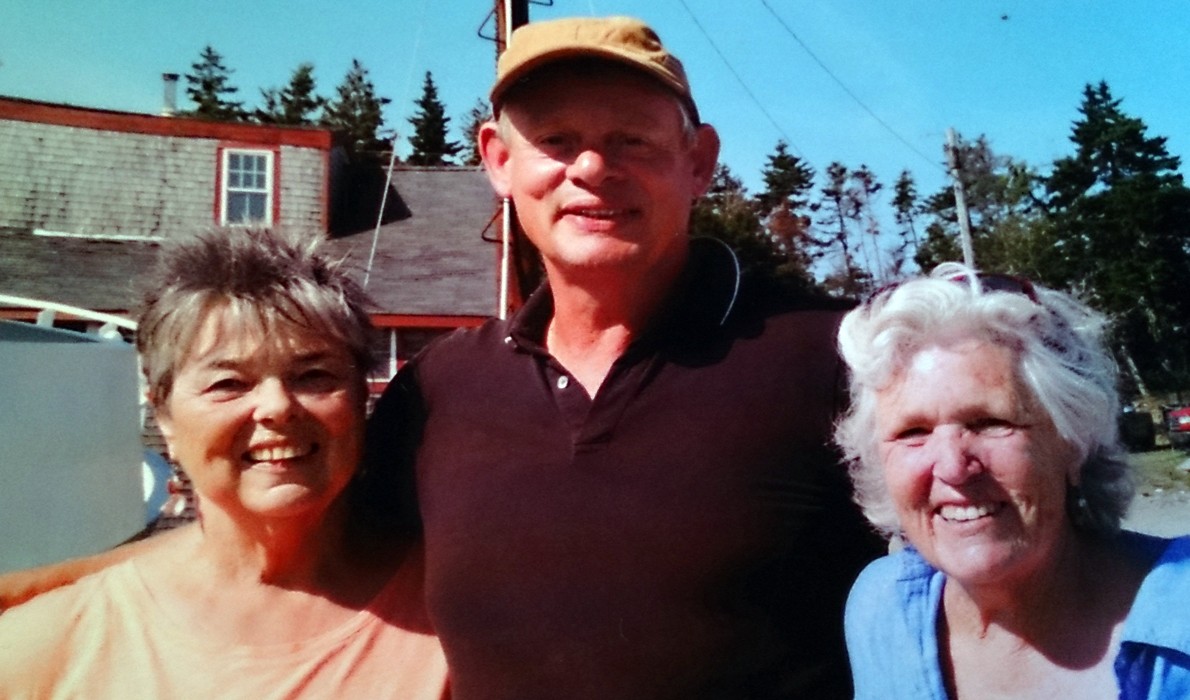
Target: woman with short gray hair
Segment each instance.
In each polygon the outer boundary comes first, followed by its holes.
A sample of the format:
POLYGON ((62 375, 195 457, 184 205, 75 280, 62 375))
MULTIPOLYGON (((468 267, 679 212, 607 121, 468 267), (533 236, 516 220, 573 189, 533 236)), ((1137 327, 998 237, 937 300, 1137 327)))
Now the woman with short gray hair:
POLYGON ((1190 616, 1167 610, 1170 592, 1190 593, 1190 539, 1164 540, 1119 530, 1134 489, 1123 452, 1117 442, 1117 371, 1104 343, 1105 318, 1069 296, 1014 277, 979 273, 958 264, 945 264, 928 276, 884 289, 846 316, 839 329, 839 346, 851 376, 851 408, 837 426, 836 437, 849 462, 858 501, 877 530, 903 539, 907 547, 870 565, 855 584, 847 605, 846 633, 858 698, 1049 697, 1190 698, 1190 637, 1161 631, 1190 629, 1190 616))

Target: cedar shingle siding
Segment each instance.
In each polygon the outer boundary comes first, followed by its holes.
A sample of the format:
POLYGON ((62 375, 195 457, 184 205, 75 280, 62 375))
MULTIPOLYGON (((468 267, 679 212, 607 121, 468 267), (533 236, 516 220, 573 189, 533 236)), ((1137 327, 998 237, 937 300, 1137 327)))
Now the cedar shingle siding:
POLYGON ((222 146, 273 151, 279 160, 278 182, 274 183, 274 196, 280 196, 279 216, 274 226, 326 233, 330 132, 214 123, 107 112, 0 98, 0 226, 94 236, 141 236, 169 238, 217 225, 219 156, 222 146), (317 143, 321 135, 324 145, 293 145, 292 141, 317 143))

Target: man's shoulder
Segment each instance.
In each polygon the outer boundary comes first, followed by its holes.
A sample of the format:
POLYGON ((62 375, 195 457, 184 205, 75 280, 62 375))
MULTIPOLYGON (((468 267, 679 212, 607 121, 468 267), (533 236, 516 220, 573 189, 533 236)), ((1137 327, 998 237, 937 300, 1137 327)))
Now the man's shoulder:
POLYGON ((511 326, 509 320, 492 318, 475 327, 459 328, 437 339, 428 345, 413 361, 415 365, 431 364, 478 354, 486 354, 507 344, 511 326))

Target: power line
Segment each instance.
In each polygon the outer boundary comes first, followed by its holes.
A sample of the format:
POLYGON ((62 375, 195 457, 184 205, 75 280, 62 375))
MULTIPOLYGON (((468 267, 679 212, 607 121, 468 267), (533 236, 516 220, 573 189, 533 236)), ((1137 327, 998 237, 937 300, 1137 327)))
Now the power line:
POLYGON ((946 171, 939 163, 924 154, 882 119, 871 109, 829 69, 826 65, 800 38, 784 20, 773 9, 766 0, 759 0, 765 9, 775 18, 780 25, 825 73, 870 116, 887 131, 910 150, 939 170, 945 173, 946 171))
POLYGON ((690 9, 684 0, 679 0, 680 3, 709 44, 735 78, 754 104, 781 136, 784 141, 790 146, 799 157, 803 157, 800 151, 791 139, 754 94, 724 54, 719 48, 698 19, 690 9))

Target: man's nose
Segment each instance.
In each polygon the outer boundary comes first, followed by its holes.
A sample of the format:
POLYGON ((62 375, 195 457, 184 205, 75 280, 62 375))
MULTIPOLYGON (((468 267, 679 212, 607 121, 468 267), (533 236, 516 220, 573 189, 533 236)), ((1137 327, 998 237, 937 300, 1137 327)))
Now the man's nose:
POLYGON ((586 148, 577 155, 570 167, 570 175, 571 179, 591 184, 599 184, 608 174, 610 167, 610 158, 605 151, 594 148, 586 148))

